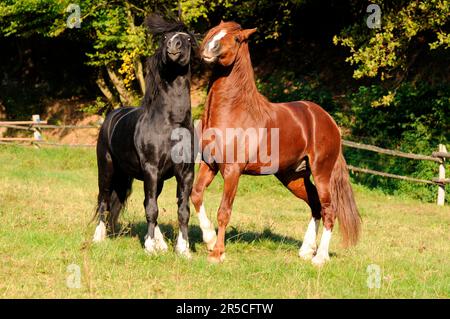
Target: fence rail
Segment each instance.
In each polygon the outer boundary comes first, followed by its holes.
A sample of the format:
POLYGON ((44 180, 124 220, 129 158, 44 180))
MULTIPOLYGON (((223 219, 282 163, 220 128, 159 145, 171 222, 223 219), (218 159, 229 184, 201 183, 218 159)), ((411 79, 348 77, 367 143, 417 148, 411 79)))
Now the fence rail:
MULTIPOLYGON (((351 141, 343 140, 343 145, 353 148, 371 151, 378 153, 390 155, 400 157, 411 159, 420 160, 424 160, 433 161, 439 163, 443 162, 440 155, 440 157, 432 155, 432 156, 408 153, 404 152, 387 149, 381 148, 376 146, 359 143, 351 141)), ((438 154, 436 152, 432 154, 438 154)), ((444 153, 447 154, 449 153, 444 153)))
MULTIPOLYGON (((432 161, 439 164, 439 177, 429 180, 394 174, 348 165, 350 171, 374 175, 408 181, 418 183, 438 185, 437 205, 444 205, 445 199, 445 185, 450 183, 450 179, 446 178, 445 167, 446 159, 450 159, 450 154, 444 145, 440 144, 438 151, 432 153, 431 156, 427 155, 409 153, 382 148, 377 146, 364 144, 352 141, 343 140, 343 145, 347 147, 369 151, 382 154, 416 160, 421 160, 432 161)), ((34 134, 34 138, 0 137, 0 144, 13 144, 19 142, 27 142, 38 147, 42 145, 55 146, 80 147, 94 147, 94 144, 66 144, 46 141, 42 139, 41 130, 50 129, 90 129, 99 128, 101 125, 50 125, 45 121, 41 121, 39 115, 33 115, 32 121, 0 121, 0 127, 12 129, 32 131, 34 134)))

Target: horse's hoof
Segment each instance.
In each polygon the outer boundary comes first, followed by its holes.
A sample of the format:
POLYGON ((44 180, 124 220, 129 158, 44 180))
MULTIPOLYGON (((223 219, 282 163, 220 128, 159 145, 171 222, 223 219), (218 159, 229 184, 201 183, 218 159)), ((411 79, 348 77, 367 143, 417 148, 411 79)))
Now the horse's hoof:
POLYGON ((219 256, 215 255, 217 254, 210 253, 207 258, 208 262, 212 263, 213 264, 218 264, 224 261, 225 259, 225 253, 223 253, 219 256))
POLYGON ((96 243, 98 243, 104 241, 106 238, 106 232, 107 234, 106 225, 102 222, 100 222, 96 228, 93 238, 93 242, 96 243))
POLYGON ((165 253, 168 251, 168 246, 166 245, 164 246, 156 246, 156 250, 160 252, 165 253))
POLYGON ((304 260, 308 261, 312 259, 314 257, 315 251, 315 250, 311 248, 309 249, 300 249, 299 253, 299 257, 303 259, 304 260))
POLYGON ((190 260, 191 256, 189 248, 189 242, 182 237, 181 231, 178 237, 177 242, 175 249, 176 253, 181 256, 186 258, 190 260))
POLYGON ((328 260, 329 262, 329 256, 317 255, 313 257, 311 261, 313 265, 317 267, 322 267, 328 260))
POLYGON ((164 242, 166 241, 157 240, 155 243, 155 250, 162 252, 164 252, 164 253, 168 251, 168 245, 164 242))
POLYGON ((177 254, 181 257, 185 258, 189 260, 190 259, 192 259, 192 256, 189 250, 186 250, 182 251, 176 251, 177 254))
POLYGON ((151 254, 155 254, 157 251, 156 245, 156 241, 155 240, 148 237, 145 239, 144 248, 146 253, 151 254))
MULTIPOLYGON (((164 238, 163 234, 162 234, 160 229, 159 226, 156 226, 154 231, 155 249, 158 251, 163 252, 167 252, 168 250, 168 246, 165 241, 164 238)), ((147 239, 148 235, 148 233, 146 236, 147 239)))
POLYGON ((213 251, 214 248, 217 240, 217 237, 214 231, 207 235, 209 236, 203 236, 203 240, 206 244, 209 251, 213 251))

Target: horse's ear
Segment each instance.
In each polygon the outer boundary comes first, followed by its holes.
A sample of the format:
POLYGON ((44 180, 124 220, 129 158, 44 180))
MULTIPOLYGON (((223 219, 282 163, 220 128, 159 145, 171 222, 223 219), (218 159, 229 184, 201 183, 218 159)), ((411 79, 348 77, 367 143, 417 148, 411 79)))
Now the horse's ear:
POLYGON ((248 39, 253 33, 257 31, 257 28, 252 28, 254 29, 245 29, 241 31, 240 30, 241 36, 244 41, 248 39))

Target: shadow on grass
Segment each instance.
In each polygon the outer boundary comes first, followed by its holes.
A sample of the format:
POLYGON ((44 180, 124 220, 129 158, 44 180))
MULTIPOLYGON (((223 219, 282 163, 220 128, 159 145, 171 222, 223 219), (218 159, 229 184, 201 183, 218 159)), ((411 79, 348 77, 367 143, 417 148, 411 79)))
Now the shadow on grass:
MULTIPOLYGON (((263 241, 270 241, 274 243, 284 244, 293 246, 297 248, 301 246, 302 242, 291 237, 283 236, 272 232, 271 228, 266 228, 261 232, 242 231, 235 227, 230 227, 226 234, 226 243, 253 243, 263 241)), ((124 236, 138 237, 142 245, 144 245, 145 239, 144 239, 147 232, 147 224, 143 221, 138 223, 131 224, 127 227, 128 231, 123 232, 117 237, 124 236)), ((198 225, 189 225, 189 238, 190 246, 193 252, 196 252, 196 245, 198 244, 203 245, 202 232, 198 225)), ((178 234, 177 225, 169 224, 159 224, 161 231, 164 235, 164 237, 174 242, 176 241, 178 234)))

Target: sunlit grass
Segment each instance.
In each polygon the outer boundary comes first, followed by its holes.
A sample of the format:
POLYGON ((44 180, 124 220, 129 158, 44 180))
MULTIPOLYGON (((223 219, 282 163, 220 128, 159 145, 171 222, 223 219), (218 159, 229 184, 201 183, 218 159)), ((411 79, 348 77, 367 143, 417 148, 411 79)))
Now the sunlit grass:
MULTIPOLYGON (((242 177, 227 235, 227 258, 224 264, 212 265, 206 261, 207 250, 202 243, 197 218, 193 212, 190 225, 190 236, 193 259, 188 261, 178 257, 172 251, 160 256, 149 256, 143 250, 142 239, 146 231, 144 213, 142 183, 136 182, 127 208, 121 219, 124 234, 98 245, 91 245, 90 241, 95 225, 90 223, 94 210, 97 192, 95 152, 91 149, 37 149, 17 147, 0 147, 0 297, 64 297, 199 298, 252 298, 401 298, 450 297, 450 208, 387 196, 355 185, 357 200, 363 220, 363 233, 361 242, 349 251, 341 248, 337 230, 331 243, 332 261, 320 270, 299 259, 297 252, 310 217, 308 207, 280 185, 274 177, 242 177), (67 267, 71 264, 79 265, 82 273, 81 288, 75 289, 66 287, 67 267), (369 289, 367 267, 373 263, 381 267, 381 288, 369 289)), ((169 180, 159 200, 160 212, 159 222, 168 242, 172 247, 178 231, 174 180, 169 180)), ((209 215, 213 221, 221 197, 222 181, 218 176, 207 192, 205 204, 209 215)))

